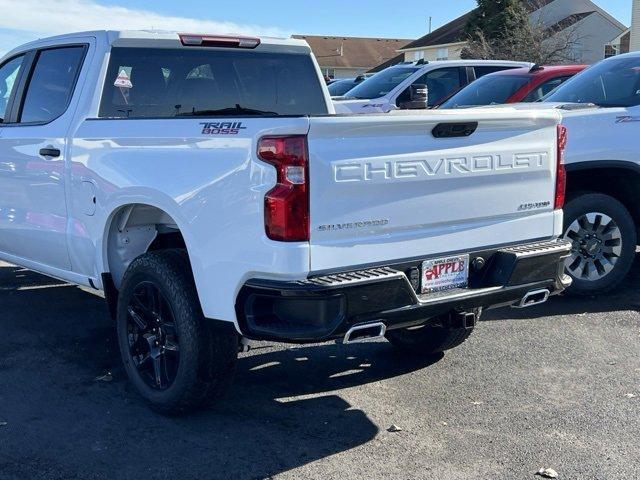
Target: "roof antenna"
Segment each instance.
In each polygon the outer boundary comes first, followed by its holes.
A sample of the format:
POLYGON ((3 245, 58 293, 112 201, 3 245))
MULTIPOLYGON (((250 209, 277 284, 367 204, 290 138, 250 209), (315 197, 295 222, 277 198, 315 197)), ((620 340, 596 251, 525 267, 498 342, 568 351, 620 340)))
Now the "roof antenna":
POLYGON ((429 15, 428 28, 428 33, 430 34, 432 31, 432 18, 434 17, 430 16, 429 15))

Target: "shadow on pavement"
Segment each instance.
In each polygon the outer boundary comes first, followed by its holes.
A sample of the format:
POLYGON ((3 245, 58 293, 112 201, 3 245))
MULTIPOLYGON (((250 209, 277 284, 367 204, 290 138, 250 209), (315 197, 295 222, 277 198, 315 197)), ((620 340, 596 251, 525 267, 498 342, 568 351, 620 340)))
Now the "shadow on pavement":
POLYGON ((483 317, 484 321, 498 320, 533 319, 548 316, 554 316, 631 310, 640 311, 640 256, 637 255, 633 266, 629 274, 620 287, 609 293, 595 296, 586 296, 580 297, 563 295, 551 298, 546 304, 521 310, 517 309, 505 308, 487 311, 483 317))
POLYGON ((443 357, 417 360, 402 356, 385 342, 347 346, 329 345, 272 350, 267 346, 240 358, 235 383, 228 397, 214 409, 182 418, 165 418, 150 411, 130 388, 120 364, 115 333, 102 299, 81 290, 17 267, 0 267, 0 318, 3 331, 0 353, 0 420, 8 424, 0 429, 0 478, 178 478, 182 479, 239 478, 265 478, 355 447, 372 440, 379 431, 366 414, 337 395, 335 391, 405 374, 429 366, 443 357), (112 381, 94 379, 112 371, 112 381))

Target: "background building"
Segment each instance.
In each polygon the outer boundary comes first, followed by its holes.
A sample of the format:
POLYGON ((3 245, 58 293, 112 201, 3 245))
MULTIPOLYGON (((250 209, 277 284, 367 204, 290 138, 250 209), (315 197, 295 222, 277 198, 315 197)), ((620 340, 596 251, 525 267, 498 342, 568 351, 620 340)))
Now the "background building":
MULTIPOLYGON (((579 41, 574 50, 574 58, 577 63, 593 63, 605 57, 605 46, 610 44, 627 30, 627 27, 590 0, 524 0, 528 7, 532 24, 540 24, 554 31, 562 33, 572 28, 579 41)), ((400 49, 407 61, 423 60, 459 59, 466 42, 465 27, 471 14, 469 12, 432 32, 400 49)), ((640 0, 635 0, 636 9, 640 18, 640 0)))
MULTIPOLYGON (((296 35, 292 37, 307 40, 324 74, 334 78, 345 78, 354 77, 367 72, 373 68, 398 56, 398 50, 413 40, 408 39, 341 37, 302 35, 296 35)), ((398 61, 403 60, 399 57, 398 61)))
POLYGON ((633 0, 632 24, 630 34, 630 51, 640 51, 640 0, 633 0))
POLYGON ((609 57, 630 52, 630 45, 631 31, 632 30, 628 29, 605 46, 605 58, 609 58, 609 57))

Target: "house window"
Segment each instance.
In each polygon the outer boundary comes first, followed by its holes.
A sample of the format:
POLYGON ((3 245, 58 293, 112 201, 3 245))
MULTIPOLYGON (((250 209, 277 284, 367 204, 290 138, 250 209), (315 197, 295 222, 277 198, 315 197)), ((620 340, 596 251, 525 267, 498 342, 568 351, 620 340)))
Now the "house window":
POLYGON ((423 51, 417 51, 413 52, 413 59, 414 61, 418 61, 425 58, 425 52, 423 51))
POLYGON ((608 44, 610 45, 605 45, 605 49, 604 58, 608 58, 614 56, 618 54, 619 47, 618 45, 614 45, 608 44))
POLYGON ((437 53, 437 60, 448 60, 449 58, 449 49, 446 47, 441 47, 443 48, 438 48, 437 53))

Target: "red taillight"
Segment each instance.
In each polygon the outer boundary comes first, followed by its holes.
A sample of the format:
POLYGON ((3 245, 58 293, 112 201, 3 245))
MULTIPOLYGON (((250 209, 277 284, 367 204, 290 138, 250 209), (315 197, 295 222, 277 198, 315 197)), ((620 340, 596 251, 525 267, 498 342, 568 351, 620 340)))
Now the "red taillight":
POLYGON ((189 34, 182 34, 178 34, 181 42, 185 46, 217 47, 238 48, 245 48, 252 49, 257 47, 261 42, 259 38, 251 37, 217 35, 189 34))
POLYGON ((562 125, 558 125, 557 130, 557 162, 556 183, 554 208, 559 209, 563 208, 565 202, 566 190, 566 170, 564 162, 564 154, 567 143, 567 128, 562 125))
POLYGON ((307 142, 306 136, 290 136, 286 137, 264 137, 259 141, 258 150, 258 157, 276 168, 277 174, 277 185, 265 195, 264 208, 266 234, 270 239, 279 241, 296 242, 309 240, 309 204, 307 142))

